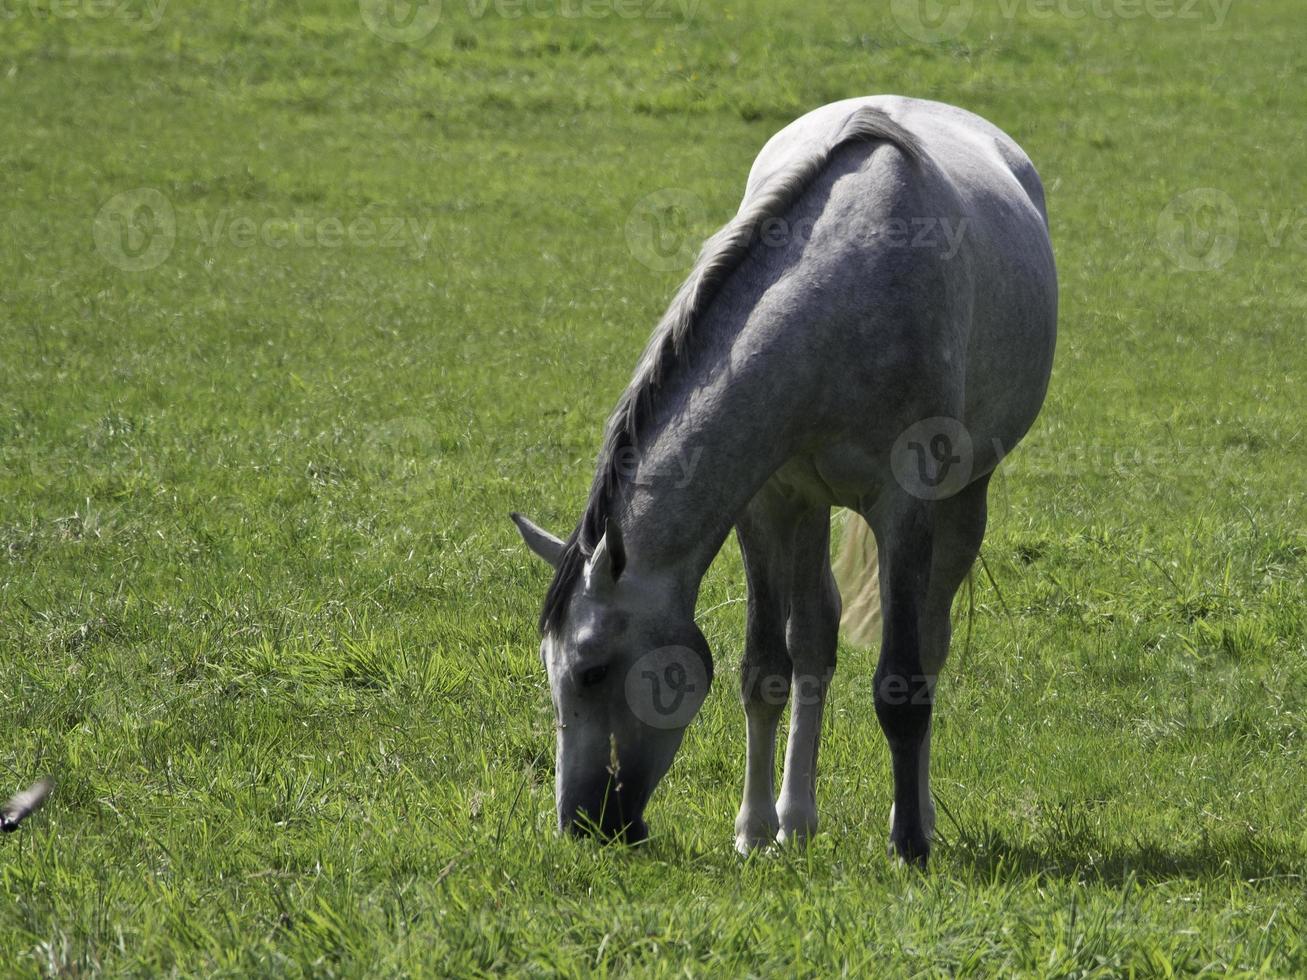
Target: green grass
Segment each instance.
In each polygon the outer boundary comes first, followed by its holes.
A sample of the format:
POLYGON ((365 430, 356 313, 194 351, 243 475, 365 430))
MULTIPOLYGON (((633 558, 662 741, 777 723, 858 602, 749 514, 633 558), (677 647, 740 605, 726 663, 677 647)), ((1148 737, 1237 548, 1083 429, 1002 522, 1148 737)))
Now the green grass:
POLYGON ((0 773, 13 790, 48 771, 60 781, 48 808, 0 846, 0 970, 6 974, 377 975, 494 971, 675 974, 1300 975, 1307 971, 1307 746, 1303 386, 1307 46, 1296 0, 1235 3, 1219 24, 1202 4, 1198 19, 1049 14, 1038 4, 981 5, 960 35, 924 44, 901 30, 882 4, 780 2, 644 5, 637 16, 528 16, 446 0, 438 25, 414 44, 386 43, 348 2, 167 3, 152 30, 121 10, 34 1, 0 7, 0 695, 7 724, 0 773), (769 134, 808 107, 877 90, 944 99, 985 114, 1022 142, 1045 177, 1062 280, 1061 334, 1052 388, 1040 421, 996 482, 969 649, 957 649, 942 689, 933 762, 943 838, 927 876, 895 870, 884 857, 889 767, 869 696, 870 653, 842 650, 819 781, 824 833, 808 851, 736 859, 730 833, 742 776, 743 718, 735 693, 745 587, 733 542, 708 574, 701 607, 720 678, 649 812, 656 840, 635 854, 560 841, 553 832, 551 711, 533 624, 547 579, 505 518, 515 508, 562 532, 578 516, 603 420, 684 268, 648 269, 627 245, 627 221, 647 193, 672 187, 702 204, 684 231, 700 237, 733 213, 750 160, 769 134), (1183 272, 1159 241, 1159 217, 1177 196, 1202 187, 1224 192, 1236 210, 1238 249, 1218 270, 1183 272), (96 242, 97 213, 116 195, 147 187, 174 209, 174 246, 153 269, 124 272, 96 242), (368 217, 411 223, 395 248, 332 231, 368 217), (301 232, 284 248, 258 243, 258 227, 301 232))

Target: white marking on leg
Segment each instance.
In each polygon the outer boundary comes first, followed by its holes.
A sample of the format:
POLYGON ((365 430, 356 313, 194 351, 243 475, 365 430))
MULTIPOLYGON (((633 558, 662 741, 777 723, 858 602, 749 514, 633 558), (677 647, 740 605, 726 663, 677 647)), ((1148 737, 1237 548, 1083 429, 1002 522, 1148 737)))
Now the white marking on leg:
POLYGON ((815 795, 816 766, 824 704, 828 683, 827 678, 810 675, 796 675, 792 695, 791 720, 781 792, 777 804, 781 838, 785 842, 804 840, 816 832, 818 823, 815 795))
POLYGON ((773 800, 775 759, 775 743, 780 712, 778 707, 767 705, 760 708, 746 707, 747 737, 747 756, 743 799, 735 825, 737 850, 742 854, 774 842, 780 824, 773 800))

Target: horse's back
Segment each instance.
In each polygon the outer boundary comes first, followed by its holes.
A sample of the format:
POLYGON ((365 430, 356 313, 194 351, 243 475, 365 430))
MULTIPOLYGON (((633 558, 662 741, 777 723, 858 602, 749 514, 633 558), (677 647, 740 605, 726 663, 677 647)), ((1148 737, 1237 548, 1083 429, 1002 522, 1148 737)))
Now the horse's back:
POLYGON ((774 173, 784 169, 789 160, 837 133, 847 118, 860 107, 876 108, 919 138, 928 155, 958 187, 997 186, 1007 177, 1014 179, 1046 225, 1047 221, 1043 188, 1036 169, 1021 147, 1001 129, 974 113, 949 104, 898 96, 886 95, 846 99, 817 108, 789 124, 770 138, 753 162, 746 186, 746 200, 774 173))
POLYGON ((1042 184, 1030 160, 1014 141, 994 125, 965 110, 935 102, 883 96, 832 103, 803 116, 768 141, 751 170, 745 200, 815 145, 828 145, 850 114, 865 106, 882 110, 919 142, 920 160, 906 150, 851 146, 839 149, 794 215, 816 230, 776 264, 787 272, 772 300, 778 306, 805 310, 807 323, 818 325, 828 363, 838 366, 821 401, 832 413, 846 409, 845 424, 856 436, 819 455, 839 460, 834 469, 878 469, 894 436, 928 415, 956 418, 967 428, 978 450, 977 475, 986 471, 1025 434, 1042 404, 1051 368, 1056 316, 1056 282, 1042 184))

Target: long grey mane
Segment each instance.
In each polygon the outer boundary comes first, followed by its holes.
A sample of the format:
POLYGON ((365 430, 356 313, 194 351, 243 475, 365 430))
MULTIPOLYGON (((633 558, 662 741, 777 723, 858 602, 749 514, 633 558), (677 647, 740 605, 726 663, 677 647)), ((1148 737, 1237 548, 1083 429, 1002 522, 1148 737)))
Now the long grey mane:
POLYGON ((852 113, 831 141, 768 177, 762 189, 747 202, 732 220, 705 242, 691 271, 653 333, 630 382, 610 417, 584 514, 568 540, 547 595, 540 618, 541 631, 555 630, 587 560, 604 532, 622 477, 621 462, 628 448, 638 449, 638 435, 642 421, 648 416, 652 400, 674 366, 683 360, 699 317, 748 254, 761 227, 768 221, 784 217, 826 166, 834 151, 848 144, 877 141, 890 142, 911 159, 920 159, 924 153, 916 137, 880 110, 863 106, 852 113))

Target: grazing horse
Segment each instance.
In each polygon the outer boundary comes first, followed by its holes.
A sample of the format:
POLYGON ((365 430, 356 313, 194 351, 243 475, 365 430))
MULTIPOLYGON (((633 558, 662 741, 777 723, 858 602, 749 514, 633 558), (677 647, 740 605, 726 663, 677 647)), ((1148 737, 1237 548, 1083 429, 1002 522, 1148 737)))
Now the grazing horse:
POLYGON ((755 160, 738 214, 708 241, 657 328, 610 420, 583 516, 566 542, 513 514, 526 545, 555 569, 539 623, 557 724, 556 808, 561 829, 635 842, 646 838, 645 805, 670 764, 712 678, 712 654, 693 617, 701 580, 734 525, 748 584, 747 630, 740 678, 748 742, 743 799, 734 830, 741 852, 779 840, 802 840, 816 830, 815 775, 823 707, 835 662, 842 601, 830 561, 830 508, 850 508, 872 529, 878 564, 882 648, 874 680, 874 708, 890 749, 893 783, 889 852, 924 867, 935 823, 927 768, 935 681, 949 648, 951 601, 977 555, 985 529, 987 485, 996 466, 1032 425, 1046 393, 1054 351, 1057 289, 1042 186, 1031 161, 1007 135, 973 113, 935 102, 879 95, 837 102, 810 112, 774 135, 755 160), (780 796, 774 794, 775 744, 783 707, 793 700, 780 796))

